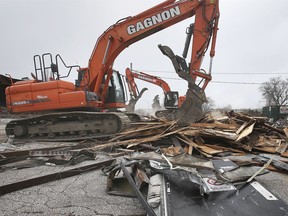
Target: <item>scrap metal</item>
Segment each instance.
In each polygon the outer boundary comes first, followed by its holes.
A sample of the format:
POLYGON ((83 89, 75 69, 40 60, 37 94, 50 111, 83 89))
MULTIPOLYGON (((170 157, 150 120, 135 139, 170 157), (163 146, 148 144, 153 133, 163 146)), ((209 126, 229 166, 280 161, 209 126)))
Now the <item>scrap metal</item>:
POLYGON ((86 165, 75 168, 60 172, 50 174, 25 180, 1 186, 0 187, 0 196, 9 193, 19 190, 49 182, 69 177, 81 174, 90 171, 102 168, 103 166, 107 166, 112 164, 115 160, 113 159, 103 161, 99 162, 88 165, 86 165))

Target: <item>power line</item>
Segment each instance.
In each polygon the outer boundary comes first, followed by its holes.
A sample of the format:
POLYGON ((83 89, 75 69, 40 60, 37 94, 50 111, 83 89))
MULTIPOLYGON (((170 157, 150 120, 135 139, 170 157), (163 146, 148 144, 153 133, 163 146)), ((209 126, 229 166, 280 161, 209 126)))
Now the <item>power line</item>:
POLYGON ((235 75, 243 75, 241 74, 248 75, 267 75, 280 74, 284 74, 282 75, 286 74, 288 73, 279 72, 278 74, 278 72, 266 73, 265 72, 261 73, 253 73, 255 72, 251 73, 246 73, 248 72, 244 73, 230 73, 226 72, 228 73, 222 72, 224 73, 212 73, 215 74, 220 74, 235 75))
MULTIPOLYGON (((229 84, 246 85, 260 85, 264 83, 252 82, 245 82, 227 81, 220 81, 212 80, 211 83, 229 84)), ((236 75, 256 75, 263 75, 268 74, 266 75, 279 74, 286 74, 287 76, 287 73, 281 73, 283 72, 275 73, 246 73, 248 72, 242 73, 228 73, 222 72, 224 73, 212 73, 215 74, 219 74, 236 75)), ((176 72, 174 71, 165 71, 147 70, 134 70, 138 72, 144 71, 148 73, 150 72, 153 73, 172 73, 176 74, 176 72)), ((182 80, 180 81, 184 80, 179 78, 166 77, 159 76, 160 78, 164 79, 177 80, 182 80)))
POLYGON ((260 85, 264 83, 260 83, 248 82, 234 82, 226 81, 228 82, 224 81, 210 81, 213 83, 229 84, 241 84, 256 85, 260 85))
MULTIPOLYGON (((242 82, 226 81, 215 81, 213 80, 209 82, 214 83, 229 84, 236 84, 243 85, 241 84, 248 85, 260 85, 264 83, 250 82, 242 82)), ((159 78, 166 79, 175 80, 179 80, 183 81, 183 79, 177 78, 165 77, 161 77, 159 78)))
MULTIPOLYGON (((236 72, 237 73, 225 72, 217 72, 219 73, 215 72, 217 73, 212 73, 212 75, 217 74, 234 75, 277 75, 275 74, 283 75, 287 75, 288 73, 282 72, 259 72, 261 73, 254 72, 250 73, 246 72, 242 73, 236 72)), ((134 70, 140 72, 142 72, 140 71, 147 73, 145 72, 150 73, 148 72, 155 73, 177 73, 174 71, 169 71, 153 70, 134 70)))
MULTIPOLYGON (((247 85, 260 85, 264 83, 254 82, 245 82, 227 81, 219 81, 213 80, 209 82, 213 83, 230 84, 247 85)), ((246 73, 248 72, 242 73, 226 73, 222 72, 224 73, 212 73, 215 74, 221 74, 234 75, 241 74, 250 75, 261 75, 268 74, 266 75, 277 74, 286 74, 287 76, 287 73, 281 73, 283 72, 275 73, 246 73)), ((144 71, 148 73, 150 72, 157 73, 172 73, 176 74, 176 72, 174 71, 165 71, 147 70, 134 70, 138 72, 144 71)), ((180 80, 182 81, 184 79, 169 77, 165 77, 159 76, 160 78, 165 79, 176 80, 180 80)))

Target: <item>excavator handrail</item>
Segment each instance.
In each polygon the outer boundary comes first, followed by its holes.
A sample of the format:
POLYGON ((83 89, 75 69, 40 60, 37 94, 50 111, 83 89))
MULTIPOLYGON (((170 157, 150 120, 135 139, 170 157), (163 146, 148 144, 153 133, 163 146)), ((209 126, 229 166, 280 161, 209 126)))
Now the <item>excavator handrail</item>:
POLYGON ((63 59, 60 54, 58 54, 55 56, 57 68, 58 66, 59 60, 57 59, 61 59, 60 60, 64 66, 64 67, 69 69, 68 73, 66 75, 62 76, 61 77, 59 73, 58 75, 58 79, 62 78, 66 78, 69 77, 70 74, 72 69, 74 68, 78 68, 78 71, 82 68, 78 65, 70 65, 68 66, 63 59))

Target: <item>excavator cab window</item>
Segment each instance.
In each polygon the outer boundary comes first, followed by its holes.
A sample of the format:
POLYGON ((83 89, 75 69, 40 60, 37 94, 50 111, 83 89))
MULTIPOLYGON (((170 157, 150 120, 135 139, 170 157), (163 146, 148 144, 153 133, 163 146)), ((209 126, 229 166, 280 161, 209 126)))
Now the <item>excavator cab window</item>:
POLYGON ((178 101, 179 95, 177 91, 170 91, 172 92, 168 92, 165 96, 164 101, 164 107, 167 109, 177 109, 178 107, 178 101))
POLYGON ((106 99, 106 103, 125 103, 125 94, 122 80, 120 75, 118 71, 113 71, 113 73, 109 82, 108 91, 106 99))

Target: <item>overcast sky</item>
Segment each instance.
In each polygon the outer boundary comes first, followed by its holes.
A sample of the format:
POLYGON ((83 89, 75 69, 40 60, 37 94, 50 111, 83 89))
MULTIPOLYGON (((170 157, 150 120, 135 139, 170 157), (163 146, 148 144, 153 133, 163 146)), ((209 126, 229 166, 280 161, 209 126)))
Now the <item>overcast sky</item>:
MULTIPOLYGON (((123 17, 133 16, 163 1, 160 0, 107 0, 103 1, 97 0, 0 0, 0 26, 1 30, 0 43, 0 74, 8 74, 16 78, 29 77, 34 70, 33 61, 33 55, 48 52, 55 54, 60 54, 68 65, 78 64, 83 67, 88 66, 88 61, 97 39, 108 27, 123 17)), ((233 108, 261 108, 264 104, 258 89, 261 83, 267 81, 272 77, 280 76, 288 79, 288 57, 287 53, 288 47, 287 39, 288 31, 288 0, 220 0, 220 18, 218 36, 212 74, 213 78, 206 89, 206 95, 214 100, 218 108, 229 105, 233 108)), ((188 85, 174 73, 170 60, 161 53, 157 46, 158 44, 167 45, 172 48, 175 54, 181 55, 184 45, 186 28, 194 19, 188 19, 182 22, 142 40, 132 45, 121 53, 115 61, 114 68, 124 74, 125 68, 132 64, 135 69, 162 77, 169 83, 172 90, 179 91, 180 95, 184 95, 188 85)), ((137 81, 139 89, 145 87, 149 89, 136 107, 150 108, 154 96, 158 94, 162 97, 163 93, 160 88, 141 81, 137 81)), ((208 64, 209 56, 207 55, 202 67, 208 71, 208 64)), ((73 82, 76 77, 76 73, 68 79, 73 82)))

